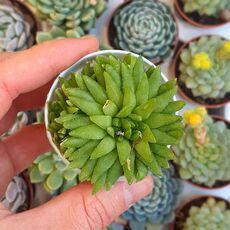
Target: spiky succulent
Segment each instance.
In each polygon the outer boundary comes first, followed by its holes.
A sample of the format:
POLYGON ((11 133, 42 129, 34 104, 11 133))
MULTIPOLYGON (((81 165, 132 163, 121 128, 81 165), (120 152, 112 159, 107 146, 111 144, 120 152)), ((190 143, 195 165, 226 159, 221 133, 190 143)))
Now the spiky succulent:
POLYGON ((19 212, 27 210, 29 207, 29 202, 30 202, 28 185, 24 178, 21 176, 19 175, 14 177, 7 187, 6 193, 1 201, 4 206, 9 209, 13 212, 19 212))
POLYGON ((216 122, 210 117, 206 115, 205 110, 201 108, 198 108, 194 110, 188 110, 185 114, 185 119, 187 124, 185 128, 185 134, 182 138, 179 144, 174 147, 175 153, 177 157, 175 161, 179 168, 179 173, 182 179, 188 179, 198 184, 202 184, 209 187, 213 186, 217 182, 222 181, 226 181, 230 180, 230 173, 229 169, 230 159, 230 151, 229 153, 230 145, 229 141, 230 139, 230 131, 226 126, 224 122, 220 121, 216 122))
POLYGON ((53 25, 61 27, 68 32, 66 33, 74 34, 78 37, 82 36, 84 33, 89 31, 94 26, 97 15, 98 16, 105 10, 106 6, 106 0, 67 0, 63 1, 51 0, 26 0, 36 8, 39 14, 42 19, 47 20, 53 25))
POLYGON ((49 129, 54 141, 60 149, 63 155, 70 163, 69 168, 81 168, 80 181, 90 180, 94 187, 94 193, 104 186, 108 189, 116 182, 120 175, 124 175, 130 184, 135 180, 141 180, 146 176, 149 167, 155 175, 162 176, 160 165, 164 168, 169 168, 167 160, 173 159, 173 155, 167 146, 176 143, 183 133, 181 121, 181 117, 173 113, 185 106, 183 101, 173 101, 173 97, 176 92, 175 80, 164 83, 161 82, 161 72, 159 67, 150 67, 146 72, 142 57, 137 58, 128 53, 122 60, 112 55, 105 56, 101 55, 97 56, 95 61, 88 62, 84 67, 82 71, 70 74, 67 78, 60 78, 60 88, 56 88, 54 100, 49 103, 49 129))
POLYGON ((34 42, 34 39, 32 34, 31 33, 31 27, 29 23, 25 19, 21 12, 12 6, 8 6, 0 3, 0 52, 7 51, 16 51, 25 49, 32 46, 34 42))
POLYGON ((190 89, 192 93, 195 97, 199 96, 205 99, 208 98, 223 98, 226 94, 230 92, 230 83, 229 79, 230 75, 230 47, 229 42, 224 41, 221 37, 217 36, 203 36, 198 40, 191 42, 188 47, 183 50, 180 56, 179 73, 180 71, 179 77, 180 81, 184 82, 185 86, 190 89))
POLYGON ((172 50, 172 46, 175 41, 177 33, 177 26, 175 22, 171 12, 168 6, 163 3, 157 1, 147 0, 136 0, 132 1, 120 9, 114 16, 113 21, 116 31, 116 35, 112 39, 116 48, 125 50, 133 52, 142 55, 150 60, 157 62, 161 61, 166 58, 170 55, 172 50))
POLYGON ((183 0, 184 6, 184 11, 187 13, 198 12, 200 16, 206 15, 210 16, 219 17, 221 13, 224 9, 229 8, 230 10, 230 4, 229 0, 189 0, 183 0))
POLYGON ((226 202, 222 201, 218 201, 214 198, 213 197, 209 197, 200 207, 196 206, 192 206, 189 211, 189 215, 186 220, 182 229, 183 230, 228 230, 230 225, 230 211, 228 207, 226 206, 226 202))
POLYGON ((68 169, 67 167, 62 161, 58 155, 54 152, 49 152, 40 156, 34 161, 29 170, 30 181, 33 183, 43 183, 44 188, 50 193, 57 193, 62 192, 72 187, 78 183, 77 174, 76 170, 68 169))
POLYGON ((175 216, 174 212, 179 203, 179 199, 182 191, 182 184, 179 179, 174 178, 174 172, 172 167, 170 171, 164 171, 164 175, 160 178, 153 176, 154 184, 152 192, 147 196, 141 200, 136 203, 130 208, 122 215, 123 218, 129 221, 129 225, 132 230, 141 230, 145 228, 146 223, 151 222, 149 223, 156 224, 167 224, 171 222, 175 216))

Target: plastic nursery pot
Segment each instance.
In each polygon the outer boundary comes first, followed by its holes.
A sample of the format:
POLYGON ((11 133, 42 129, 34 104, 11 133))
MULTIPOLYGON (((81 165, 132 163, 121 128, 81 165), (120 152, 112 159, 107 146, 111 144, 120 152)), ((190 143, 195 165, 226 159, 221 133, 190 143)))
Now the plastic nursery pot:
MULTIPOLYGON (((173 77, 174 75, 177 79, 178 90, 179 94, 183 97, 189 102, 194 103, 200 106, 202 106, 206 108, 217 108, 225 106, 229 101, 230 103, 230 93, 227 93, 224 98, 215 98, 217 99, 209 98, 205 99, 199 96, 197 97, 193 96, 192 91, 186 87, 184 83, 180 80, 180 72, 179 68, 180 62, 180 56, 184 49, 186 49, 192 41, 193 42, 198 40, 202 37, 197 37, 195 38, 182 44, 180 48, 177 52, 175 56, 176 57, 172 59, 171 68, 171 72, 173 77)), ((221 39, 225 40, 227 39, 223 38, 221 39)))
MULTIPOLYGON (((59 77, 64 78, 73 72, 77 72, 81 71, 84 66, 91 61, 95 60, 96 57, 102 55, 106 55, 106 56, 111 54, 119 58, 123 58, 126 54, 130 54, 136 57, 139 57, 139 55, 127 51, 117 50, 103 50, 105 51, 101 51, 95 52, 85 56, 60 74, 59 77)), ((69 164, 69 160, 65 159, 61 152, 59 148, 53 141, 51 132, 49 132, 48 127, 49 122, 48 115, 49 114, 48 107, 49 102, 53 100, 54 96, 55 89, 58 88, 59 82, 58 77, 54 82, 47 96, 47 100, 46 101, 44 114, 45 118, 45 122, 47 133, 48 138, 50 143, 54 149, 59 155, 63 161, 67 164, 69 164)), ((145 58, 143 58, 144 64, 146 68, 153 66, 155 67, 155 65, 151 62, 145 58)), ((162 78, 163 81, 167 81, 167 79, 164 74, 161 74, 162 78)))
POLYGON ((228 23, 229 23, 229 21, 225 21, 219 17, 220 18, 216 18, 211 16, 200 16, 198 12, 186 13, 184 12, 183 7, 183 1, 181 0, 174 0, 174 6, 179 15, 187 22, 193 26, 202 28, 206 29, 211 28, 222 26, 228 23))
MULTIPOLYGON (((114 17, 118 12, 120 10, 131 2, 133 1, 131 0, 124 0, 124 2, 115 9, 111 16, 107 27, 106 35, 106 41, 109 45, 115 49, 121 49, 115 45, 114 38, 116 37, 117 31, 117 30, 114 24, 114 17)), ((175 23, 176 23, 177 32, 175 36, 174 40, 171 45, 171 51, 172 55, 175 53, 179 39, 178 21, 176 17, 172 11, 171 10, 171 14, 175 23)), ((149 60, 153 63, 157 65, 161 64, 166 60, 159 57, 158 57, 153 60, 149 60)), ((159 0, 152 0, 156 2, 159 0)))
POLYGON ((230 209, 230 202, 222 198, 214 196, 194 196, 194 197, 187 199, 181 206, 176 213, 176 216, 174 221, 170 226, 170 230, 182 230, 183 228, 183 224, 186 220, 189 214, 189 211, 192 206, 194 206, 201 207, 203 203, 207 201, 207 199, 211 197, 215 199, 217 201, 221 201, 225 202, 226 205, 228 210, 230 209))
POLYGON ((28 47, 32 47, 36 42, 35 37, 36 39, 36 34, 40 27, 40 25, 36 17, 29 7, 21 1, 15 0, 0 0, 0 4, 8 6, 13 8, 20 14, 24 17, 25 21, 29 23, 30 27, 30 34, 31 34, 28 41, 28 47))
MULTIPOLYGON (((199 184, 195 183, 190 180, 185 180, 185 181, 194 186, 198 188, 209 190, 212 190, 221 189, 230 185, 230 181, 216 181, 216 183, 211 187, 209 187, 203 184, 199 184)), ((210 115, 210 116, 213 120, 217 122, 217 121, 221 121, 225 123, 229 130, 230 128, 230 122, 222 117, 220 116, 214 115, 210 115)), ((175 173, 177 177, 181 178, 179 172, 179 167, 181 167, 173 162, 172 163, 175 169, 175 173)))

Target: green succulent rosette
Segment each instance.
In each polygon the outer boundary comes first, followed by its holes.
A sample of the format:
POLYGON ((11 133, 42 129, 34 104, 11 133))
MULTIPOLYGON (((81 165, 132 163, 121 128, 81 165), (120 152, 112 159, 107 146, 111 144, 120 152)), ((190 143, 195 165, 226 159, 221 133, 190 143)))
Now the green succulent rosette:
POLYGON ((79 37, 87 33, 90 29, 94 27, 96 19, 105 9, 107 4, 105 0, 67 0, 63 1, 51 0, 28 0, 28 2, 36 8, 41 19, 49 21, 52 25, 60 27, 65 30, 69 33, 77 35, 79 37))
POLYGON ((189 211, 189 215, 186 220, 183 226, 182 230, 228 230, 230 225, 230 211, 226 204, 227 203, 223 201, 219 201, 212 197, 209 197, 200 207, 196 206, 192 206, 189 211))
POLYGON ((112 55, 105 56, 101 55, 97 56, 95 60, 85 65, 81 72, 72 73, 68 77, 59 79, 60 87, 56 89, 54 99, 49 102, 48 111, 48 118, 49 122, 48 129, 52 136, 53 141, 58 147, 65 158, 70 162, 69 168, 77 168, 81 169, 79 177, 81 181, 90 181, 93 185, 95 194, 102 186, 109 190, 113 184, 117 181, 120 176, 124 175, 130 185, 133 181, 142 179, 147 175, 149 168, 156 176, 162 176, 161 167, 168 168, 168 160, 174 159, 174 155, 168 147, 168 145, 177 143, 180 138, 183 134, 182 118, 174 113, 184 106, 184 101, 172 101, 176 91, 176 84, 175 80, 170 81, 163 83, 160 68, 153 66, 146 70, 144 64, 142 57, 137 58, 128 53, 124 58, 120 59, 112 55))
POLYGON ((13 7, 9 6, 0 3, 0 52, 6 52, 23 50, 32 46, 34 42, 34 39, 32 34, 31 33, 31 27, 24 17, 21 12, 12 6, 13 7))
POLYGON ((202 119, 199 118, 200 114, 199 115, 200 108, 197 108, 194 112, 188 111, 186 117, 188 123, 185 128, 185 134, 182 138, 179 144, 173 147, 175 151, 177 157, 175 162, 179 168, 179 174, 182 179, 190 180, 197 184, 201 184, 207 187, 213 187, 216 183, 221 182, 230 181, 230 173, 229 169, 230 159, 230 151, 229 153, 230 145, 229 141, 230 139, 230 132, 225 123, 221 121, 216 122, 210 117, 205 115, 202 119))
POLYGON ((36 158, 32 165, 30 166, 29 171, 29 175, 31 183, 42 183, 46 191, 52 194, 60 193, 72 187, 78 183, 77 172, 76 170, 68 169, 67 167, 62 161, 58 155, 54 152, 48 152, 36 158))
POLYGON ((193 96, 198 97, 202 97, 203 99, 212 98, 224 98, 226 94, 230 92, 230 80, 229 82, 230 74, 230 44, 228 41, 224 41, 221 37, 217 36, 202 36, 200 39, 190 42, 189 46, 183 50, 180 56, 179 72, 180 72, 179 76, 180 81, 184 83, 186 87, 191 90, 193 96))
POLYGON ((230 4, 229 0, 189 0, 182 0, 183 4, 184 4, 183 8, 186 13, 190 13, 197 12, 202 16, 208 15, 209 16, 219 17, 222 11, 227 8, 230 9, 230 4))
POLYGON ((144 1, 140 0, 134 0, 125 5, 114 14, 113 22, 116 32, 115 37, 110 38, 115 47, 119 49, 130 51, 141 55, 152 61, 157 62, 161 61, 170 56, 172 52, 172 47, 175 42, 177 34, 177 27, 176 23, 168 6, 161 2, 149 0, 144 1))

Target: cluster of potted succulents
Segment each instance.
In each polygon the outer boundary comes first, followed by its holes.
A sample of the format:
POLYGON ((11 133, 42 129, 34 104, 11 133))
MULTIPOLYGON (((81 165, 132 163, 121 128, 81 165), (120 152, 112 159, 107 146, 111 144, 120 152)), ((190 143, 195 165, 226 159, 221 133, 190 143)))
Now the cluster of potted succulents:
POLYGON ((218 36, 203 36, 184 44, 178 52, 174 60, 173 65, 173 71, 174 75, 178 77, 178 84, 181 94, 186 98, 191 101, 202 105, 208 107, 218 107, 223 105, 230 100, 230 84, 229 80, 230 74, 230 41, 227 41, 218 36))
POLYGON ((212 27, 222 25, 230 21, 230 4, 229 0, 207 0, 203 1, 197 0, 190 1, 192 0, 175 0, 175 6, 180 16, 188 22, 195 26, 202 27, 212 27))
POLYGON ((49 134, 55 144, 57 151, 61 152, 62 156, 70 162, 69 167, 81 169, 79 176, 80 181, 90 180, 96 193, 102 186, 109 190, 120 176, 124 175, 129 183, 143 179, 147 174, 149 168, 156 176, 162 176, 161 168, 169 168, 168 160, 172 160, 174 156, 167 145, 176 144, 183 134, 182 118, 174 113, 184 106, 184 101, 172 101, 176 91, 176 84, 174 80, 163 83, 160 69, 151 65, 145 70, 143 58, 139 56, 138 58, 127 52, 118 51, 123 54, 123 59, 110 54, 116 51, 103 51, 105 55, 94 53, 94 59, 91 55, 85 65, 81 62, 82 71, 78 69, 64 77, 59 78, 59 87, 57 81, 53 84, 57 87, 52 98, 48 97, 48 110, 47 117, 49 134))
POLYGON ((179 144, 173 147, 176 155, 175 163, 181 178, 206 187, 218 187, 230 182, 230 172, 229 168, 230 160, 230 145, 229 141, 230 137, 229 122, 218 120, 221 118, 208 116, 206 110, 203 108, 199 107, 195 109, 187 110, 184 114, 185 124, 186 122, 185 130, 185 134, 182 138, 179 144))
POLYGON ((173 15, 169 7, 163 3, 159 1, 145 0, 147 1, 138 0, 126 2, 119 7, 114 13, 109 24, 108 33, 108 39, 111 46, 115 48, 130 51, 136 53, 145 57, 155 63, 161 62, 167 58, 172 54, 172 50, 175 48, 177 41, 178 33, 177 24, 173 15))
POLYGON ((192 230, 203 229, 208 230, 212 229, 219 230, 228 230, 230 225, 230 203, 223 199, 216 197, 199 197, 194 199, 193 199, 184 205, 177 213, 176 219, 171 227, 172 230, 192 230))
POLYGON ((35 34, 37 30, 37 23, 35 18, 31 12, 23 3, 17 1, 13 1, 1 1, 0 4, 0 52, 7 51, 16 51, 25 49, 31 47, 35 42, 35 34))

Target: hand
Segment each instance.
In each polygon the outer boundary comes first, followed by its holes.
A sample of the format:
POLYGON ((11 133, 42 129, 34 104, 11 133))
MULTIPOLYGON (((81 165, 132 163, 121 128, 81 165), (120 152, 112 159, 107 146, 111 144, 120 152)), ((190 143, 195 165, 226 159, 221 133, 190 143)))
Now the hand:
MULTIPOLYGON (((43 106, 53 78, 57 76, 60 72, 75 62, 83 56, 98 49, 98 42, 93 36, 88 36, 80 39, 72 39, 58 40, 41 44, 28 50, 14 53, 0 53, 0 102, 1 106, 0 115, 0 134, 7 130, 12 124, 16 116, 17 112, 38 108, 43 106)), ((60 230, 77 230, 102 229, 109 224, 132 204, 145 196, 151 191, 153 183, 151 177, 147 177, 142 181, 129 186, 124 182, 119 182, 108 192, 103 190, 99 192, 94 196, 91 195, 92 189, 90 183, 84 183, 72 188, 40 207, 18 214, 13 215, 0 204, 0 229, 21 230, 60 230)), ((25 169, 38 155, 51 149, 45 134, 45 126, 43 125, 33 125, 25 127, 6 139, 0 141, 0 198, 4 193, 6 188, 12 177, 25 169)))

